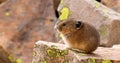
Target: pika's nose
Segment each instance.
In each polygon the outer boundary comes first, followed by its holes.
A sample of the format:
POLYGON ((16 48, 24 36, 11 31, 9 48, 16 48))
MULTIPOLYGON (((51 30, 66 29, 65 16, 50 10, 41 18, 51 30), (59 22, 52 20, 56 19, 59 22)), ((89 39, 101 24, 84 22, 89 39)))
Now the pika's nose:
POLYGON ((62 28, 57 25, 55 25, 54 28, 56 30, 59 32, 62 31, 62 28))

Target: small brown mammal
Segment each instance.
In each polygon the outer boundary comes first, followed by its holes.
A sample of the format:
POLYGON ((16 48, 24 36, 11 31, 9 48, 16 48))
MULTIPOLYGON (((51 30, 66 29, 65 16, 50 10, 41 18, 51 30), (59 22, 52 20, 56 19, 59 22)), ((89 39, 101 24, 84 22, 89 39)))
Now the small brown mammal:
POLYGON ((94 27, 84 22, 80 21, 73 20, 71 19, 67 19, 69 20, 59 21, 60 22, 56 23, 55 28, 62 34, 62 38, 65 43, 66 45, 67 43, 68 48, 70 48, 74 50, 75 49, 76 51, 76 49, 80 51, 81 52, 87 53, 91 53, 95 50, 96 50, 99 45, 100 39, 99 33, 97 31, 94 27))

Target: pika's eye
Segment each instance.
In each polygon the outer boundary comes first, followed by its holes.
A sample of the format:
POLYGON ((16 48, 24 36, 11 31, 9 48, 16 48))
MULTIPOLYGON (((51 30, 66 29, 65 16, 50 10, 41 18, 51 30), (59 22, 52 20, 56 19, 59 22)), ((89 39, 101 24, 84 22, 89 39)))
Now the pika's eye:
POLYGON ((81 22, 77 22, 75 25, 76 28, 80 28, 81 24, 81 22))
POLYGON ((66 24, 64 22, 62 26, 66 26, 66 24))

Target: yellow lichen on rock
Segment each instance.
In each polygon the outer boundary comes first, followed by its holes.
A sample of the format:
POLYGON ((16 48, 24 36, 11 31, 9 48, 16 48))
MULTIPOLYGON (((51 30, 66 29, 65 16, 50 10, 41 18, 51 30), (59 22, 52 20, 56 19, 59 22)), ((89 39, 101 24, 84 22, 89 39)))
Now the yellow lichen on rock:
POLYGON ((61 15, 60 15, 59 19, 62 20, 68 19, 70 12, 69 8, 65 7, 61 9, 63 10, 60 11, 61 15))
POLYGON ((95 0, 94 0, 94 4, 96 8, 100 7, 100 3, 95 0))

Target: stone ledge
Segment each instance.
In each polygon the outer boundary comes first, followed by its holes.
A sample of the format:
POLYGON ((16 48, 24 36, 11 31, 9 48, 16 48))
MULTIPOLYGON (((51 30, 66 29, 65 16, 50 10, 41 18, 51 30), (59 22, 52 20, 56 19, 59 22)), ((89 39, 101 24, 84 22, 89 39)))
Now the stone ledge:
POLYGON ((63 44, 54 43, 42 41, 39 41, 35 43, 33 55, 33 59, 32 63, 42 63, 40 62, 45 63, 120 63, 120 52, 117 52, 120 50, 120 46, 114 46, 113 48, 109 48, 99 47, 95 52, 94 50, 93 54, 87 54, 79 53, 69 50, 67 50, 65 45, 63 44))

